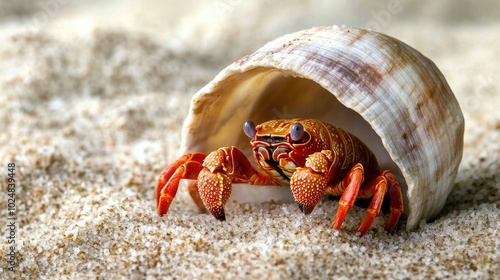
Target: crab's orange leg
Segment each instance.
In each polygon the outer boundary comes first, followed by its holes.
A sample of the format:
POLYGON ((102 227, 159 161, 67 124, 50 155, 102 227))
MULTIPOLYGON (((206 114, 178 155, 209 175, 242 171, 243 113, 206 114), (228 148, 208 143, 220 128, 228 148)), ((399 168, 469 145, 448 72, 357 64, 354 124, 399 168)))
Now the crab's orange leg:
POLYGON ((387 181, 383 175, 381 175, 365 185, 362 192, 369 192, 374 194, 368 207, 367 212, 361 224, 357 230, 357 232, 360 232, 362 236, 367 232, 373 223, 376 217, 380 212, 384 197, 386 193, 388 188, 387 181))
POLYGON ((364 235, 369 229, 373 223, 376 217, 380 212, 384 197, 389 190, 390 206, 390 215, 385 227, 387 232, 392 232, 396 225, 403 210, 403 202, 401 189, 393 174, 389 170, 381 171, 379 176, 374 179, 363 186, 358 197, 365 197, 367 198, 372 197, 371 201, 367 209, 367 213, 357 231, 364 235))
POLYGON ((193 181, 188 183, 188 191, 191 197, 201 212, 205 210, 205 207, 202 200, 201 199, 198 189, 197 180, 193 181))
POLYGON ((382 172, 382 174, 386 179, 389 185, 390 212, 390 214, 385 226, 386 232, 392 232, 396 226, 399 220, 401 214, 404 210, 403 197, 401 188, 394 175, 389 171, 387 170, 382 172))
POLYGON ((202 163, 206 156, 204 153, 195 153, 191 154, 187 154, 182 156, 173 163, 166 167, 161 173, 159 177, 156 192, 156 198, 158 210, 158 214, 161 216, 168 212, 169 207, 177 192, 178 186, 181 179, 196 179, 202 168, 202 163))
POLYGON ((336 229, 340 229, 348 210, 353 206, 355 201, 357 198, 360 187, 363 182, 364 178, 364 167, 359 163, 352 167, 347 176, 340 182, 336 185, 326 190, 330 193, 337 194, 343 193, 339 201, 339 204, 336 216, 333 223, 332 227, 336 229))

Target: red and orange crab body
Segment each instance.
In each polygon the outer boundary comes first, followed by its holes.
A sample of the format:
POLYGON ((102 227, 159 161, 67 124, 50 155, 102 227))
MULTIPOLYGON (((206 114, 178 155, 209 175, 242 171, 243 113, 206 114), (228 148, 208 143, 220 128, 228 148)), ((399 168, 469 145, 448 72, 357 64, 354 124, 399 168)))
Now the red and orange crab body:
POLYGON ((244 123, 244 132, 250 138, 254 159, 261 171, 256 170, 240 150, 236 147, 223 147, 207 155, 203 153, 186 154, 160 172, 156 193, 157 206, 159 215, 165 215, 175 195, 181 179, 196 179, 187 186, 191 196, 200 209, 206 208, 217 220, 225 220, 224 207, 230 196, 233 183, 246 183, 256 185, 278 185, 289 186, 293 195, 301 210, 306 214, 310 214, 325 193, 340 196, 339 207, 332 226, 336 229, 340 229, 347 212, 358 198, 371 198, 366 215, 357 231, 363 235, 368 231, 376 217, 380 212, 384 198, 387 194, 390 202, 390 213, 385 228, 389 233, 395 228, 403 209, 403 201, 401 189, 390 170, 381 170, 372 152, 358 139, 350 133, 322 121, 313 119, 270 120, 257 126, 250 121, 244 123))

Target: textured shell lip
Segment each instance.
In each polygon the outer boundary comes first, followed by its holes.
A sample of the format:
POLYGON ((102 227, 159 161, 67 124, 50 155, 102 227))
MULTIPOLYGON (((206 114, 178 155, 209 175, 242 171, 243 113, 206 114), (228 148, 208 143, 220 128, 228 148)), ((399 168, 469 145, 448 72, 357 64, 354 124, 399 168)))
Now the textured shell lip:
MULTIPOLYGON (((299 117, 304 118, 317 118, 339 126, 354 134, 369 146, 376 156, 382 168, 392 170, 403 188, 408 230, 417 227, 420 221, 435 216, 443 207, 456 174, 461 157, 463 141, 463 117, 459 106, 443 76, 432 62, 418 52, 401 42, 386 35, 355 28, 319 27, 283 36, 267 44, 253 54, 244 57, 222 71, 193 97, 190 112, 184 124, 181 153, 196 151, 208 152, 222 146, 236 145, 251 157, 250 143, 241 128, 245 120, 251 119, 257 124, 270 119, 299 117), (369 67, 343 68, 332 62, 340 56, 357 59, 369 67), (444 126, 456 133, 442 133, 434 128, 430 118, 422 113, 437 114, 448 122, 444 126), (394 111, 403 117, 398 119, 384 112, 392 102, 406 103, 411 112, 394 111), (387 62, 394 52, 400 52, 407 61, 418 61, 417 66, 407 63, 395 66, 387 62), (374 66, 391 71, 391 77, 369 74, 371 79, 362 80, 367 74, 362 71, 374 71, 374 66), (388 92, 409 91, 404 86, 410 87, 412 91, 405 97, 395 96, 395 100, 384 100, 388 92), (419 95, 428 94, 425 87, 435 88, 432 103, 419 95), (426 140, 431 147, 424 149, 413 143, 426 140), (431 134, 440 142, 435 144, 424 135, 431 134), (409 84, 401 85, 401 80, 409 80, 409 84), (362 96, 367 90, 372 92, 370 96, 362 96), (413 149, 407 150, 401 149, 402 144, 413 149), (349 46, 348 56, 342 51, 349 46), (365 59, 364 52, 371 52, 369 57, 365 59), (398 129, 388 130, 385 124, 398 129), (381 47, 373 48, 378 43, 384 43, 381 47), (428 84, 422 86, 422 78, 428 84), (393 71, 399 67, 402 71, 393 71), (424 73, 419 67, 425 67, 424 73)), ((251 188, 258 192, 261 188, 251 188)))

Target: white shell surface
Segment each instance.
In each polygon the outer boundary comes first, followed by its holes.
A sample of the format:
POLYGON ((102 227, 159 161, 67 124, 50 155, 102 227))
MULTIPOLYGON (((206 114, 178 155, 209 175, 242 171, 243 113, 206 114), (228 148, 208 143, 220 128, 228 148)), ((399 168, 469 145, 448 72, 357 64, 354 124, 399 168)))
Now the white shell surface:
POLYGON ((189 114, 184 123, 181 153, 197 151, 208 152, 223 146, 236 145, 249 155, 251 151, 247 138, 242 131, 242 125, 247 118, 259 123, 272 119, 299 117, 320 119, 343 128, 360 138, 374 153, 382 168, 392 170, 403 188, 408 229, 415 229, 421 220, 431 219, 442 209, 453 184, 462 155, 464 122, 460 107, 445 79, 434 63, 414 49, 398 40, 383 34, 358 28, 333 26, 314 28, 286 35, 272 41, 253 53, 228 66, 193 97, 189 114))

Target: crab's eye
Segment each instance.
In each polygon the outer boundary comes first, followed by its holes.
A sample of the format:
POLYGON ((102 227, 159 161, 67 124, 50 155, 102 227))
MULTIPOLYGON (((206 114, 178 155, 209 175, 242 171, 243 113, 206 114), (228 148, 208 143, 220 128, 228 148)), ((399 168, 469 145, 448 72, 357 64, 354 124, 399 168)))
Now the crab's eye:
POLYGON ((294 123, 291 128, 290 135, 291 139, 296 142, 301 140, 303 138, 304 134, 304 129, 302 124, 300 123, 294 123))
POLYGON ((256 134, 255 124, 252 121, 248 120, 244 123, 243 127, 244 133, 250 138, 254 138, 256 134))

